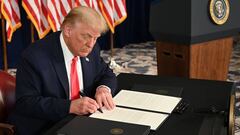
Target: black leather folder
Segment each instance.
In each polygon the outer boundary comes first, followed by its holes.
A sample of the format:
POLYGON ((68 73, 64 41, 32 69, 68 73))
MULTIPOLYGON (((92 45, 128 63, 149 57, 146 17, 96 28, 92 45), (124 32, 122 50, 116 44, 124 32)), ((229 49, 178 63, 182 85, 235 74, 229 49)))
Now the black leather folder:
POLYGON ((119 122, 104 120, 93 118, 88 117, 84 116, 77 116, 60 129, 57 131, 57 135, 148 135, 150 131, 150 127, 148 126, 132 124, 119 122))

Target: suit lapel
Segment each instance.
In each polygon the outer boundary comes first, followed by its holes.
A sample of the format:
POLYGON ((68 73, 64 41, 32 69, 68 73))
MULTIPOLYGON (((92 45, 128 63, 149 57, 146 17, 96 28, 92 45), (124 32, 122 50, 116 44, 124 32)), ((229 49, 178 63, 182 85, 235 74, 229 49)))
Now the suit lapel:
MULTIPOLYGON (((91 74, 91 68, 89 67, 92 67, 88 64, 90 64, 90 59, 87 57, 81 57, 80 60, 81 58, 82 72, 83 78, 84 88, 86 91, 86 87, 90 85, 89 84, 91 79, 92 72, 91 74)), ((87 91, 84 92, 89 93, 87 91)))
POLYGON ((56 70, 56 72, 61 83, 63 87, 67 98, 69 97, 69 85, 68 81, 67 72, 66 70, 64 58, 62 50, 60 43, 60 32, 59 32, 54 35, 56 35, 54 40, 53 41, 53 46, 52 44, 53 48, 52 49, 54 56, 52 62, 53 60, 53 64, 56 70))

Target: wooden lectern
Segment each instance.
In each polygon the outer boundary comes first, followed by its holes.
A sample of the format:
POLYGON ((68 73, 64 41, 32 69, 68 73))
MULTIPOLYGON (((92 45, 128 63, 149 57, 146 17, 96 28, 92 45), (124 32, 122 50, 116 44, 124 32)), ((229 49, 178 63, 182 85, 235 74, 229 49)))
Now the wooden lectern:
POLYGON ((240 10, 240 1, 218 0, 156 0, 152 2, 150 10, 150 31, 156 41, 157 55, 158 75, 175 76, 179 76, 193 78, 213 80, 226 80, 227 78, 228 69, 231 56, 233 40, 233 36, 238 34, 240 30, 240 17, 238 17, 240 10), (227 1, 230 4, 224 9, 229 8, 229 15, 225 23, 220 25, 215 23, 210 14, 211 2, 216 2, 218 1, 223 2, 227 1))

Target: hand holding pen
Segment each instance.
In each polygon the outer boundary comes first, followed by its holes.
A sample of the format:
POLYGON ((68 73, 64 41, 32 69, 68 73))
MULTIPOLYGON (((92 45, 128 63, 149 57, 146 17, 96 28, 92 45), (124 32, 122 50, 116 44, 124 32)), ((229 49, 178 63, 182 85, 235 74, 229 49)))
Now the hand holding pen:
POLYGON ((72 100, 71 100, 69 109, 69 113, 72 114, 81 115, 85 115, 87 114, 96 112, 99 107, 98 103, 96 102, 97 101, 89 97, 85 96, 86 97, 79 98, 72 100))
MULTIPOLYGON (((79 93, 81 97, 87 97, 85 93, 80 91, 79 93)), ((102 109, 99 107, 97 110, 101 113, 103 113, 102 109)))

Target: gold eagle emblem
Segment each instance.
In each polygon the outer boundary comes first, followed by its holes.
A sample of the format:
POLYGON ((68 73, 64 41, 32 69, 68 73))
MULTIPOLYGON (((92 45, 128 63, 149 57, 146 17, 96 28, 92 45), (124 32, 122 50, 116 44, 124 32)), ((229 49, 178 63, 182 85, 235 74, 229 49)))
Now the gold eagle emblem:
POLYGON ((224 24, 227 20, 229 16, 230 8, 228 0, 211 0, 210 3, 209 8, 210 12, 210 16, 214 23, 215 23, 219 25, 220 25, 224 24))

